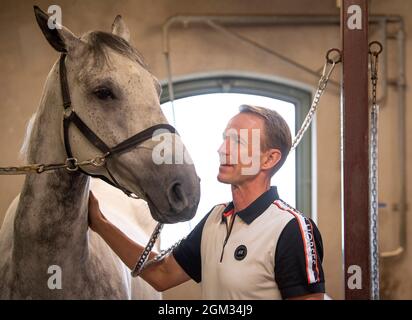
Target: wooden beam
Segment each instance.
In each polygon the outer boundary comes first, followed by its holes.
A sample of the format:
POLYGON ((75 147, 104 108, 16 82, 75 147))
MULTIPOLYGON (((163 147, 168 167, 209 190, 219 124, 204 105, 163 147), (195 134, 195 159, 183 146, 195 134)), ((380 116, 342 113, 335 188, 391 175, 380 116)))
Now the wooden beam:
POLYGON ((343 0, 341 8, 341 26, 343 63, 342 96, 343 146, 343 231, 345 287, 345 299, 370 299, 371 295, 370 267, 369 220, 369 160, 368 156, 369 144, 368 74, 368 15, 367 0, 343 0))

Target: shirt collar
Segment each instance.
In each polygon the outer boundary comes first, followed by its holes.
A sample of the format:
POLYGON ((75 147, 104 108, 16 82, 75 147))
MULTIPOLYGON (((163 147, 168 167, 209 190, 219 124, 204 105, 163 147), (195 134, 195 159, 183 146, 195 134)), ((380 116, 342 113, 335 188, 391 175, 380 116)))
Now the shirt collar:
MULTIPOLYGON (((274 201, 280 199, 277 191, 277 187, 273 186, 261 195, 246 208, 236 213, 242 220, 248 224, 250 224, 266 210, 274 201)), ((225 215, 235 208, 232 200, 226 207, 222 214, 222 222, 224 222, 226 218, 225 215)))

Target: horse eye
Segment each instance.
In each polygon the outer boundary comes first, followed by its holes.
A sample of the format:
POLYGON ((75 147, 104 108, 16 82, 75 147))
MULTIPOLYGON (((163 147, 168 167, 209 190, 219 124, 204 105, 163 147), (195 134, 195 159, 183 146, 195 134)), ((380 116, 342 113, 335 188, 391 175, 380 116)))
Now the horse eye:
POLYGON ((100 100, 105 100, 103 101, 110 100, 114 100, 116 97, 110 89, 106 88, 98 88, 93 92, 96 97, 100 100))

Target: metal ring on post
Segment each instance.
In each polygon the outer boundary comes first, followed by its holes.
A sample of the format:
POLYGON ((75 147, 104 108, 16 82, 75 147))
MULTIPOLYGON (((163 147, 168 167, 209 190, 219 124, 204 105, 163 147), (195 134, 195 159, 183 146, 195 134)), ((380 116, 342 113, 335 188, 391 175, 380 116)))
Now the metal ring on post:
POLYGON ((333 64, 337 64, 341 62, 342 62, 342 55, 340 50, 336 48, 332 48, 328 50, 326 54, 326 59, 328 63, 333 64), (336 60, 330 57, 330 54, 333 52, 337 52, 338 54, 338 59, 336 60))
POLYGON ((373 41, 369 43, 369 53, 375 56, 379 55, 383 50, 383 48, 382 44, 378 41, 373 41), (376 51, 372 51, 372 48, 375 44, 378 48, 378 50, 376 51))

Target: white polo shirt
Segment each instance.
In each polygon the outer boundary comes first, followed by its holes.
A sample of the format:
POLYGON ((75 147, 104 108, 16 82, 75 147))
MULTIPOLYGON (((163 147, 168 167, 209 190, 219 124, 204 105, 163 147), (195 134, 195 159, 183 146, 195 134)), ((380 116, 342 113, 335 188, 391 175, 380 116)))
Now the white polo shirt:
POLYGON ((321 292, 325 292, 323 271, 321 264, 323 253, 322 242, 320 234, 314 223, 279 199, 276 188, 272 187, 264 193, 247 208, 237 213, 233 213, 233 203, 216 205, 173 252, 175 258, 178 263, 193 280, 201 283, 203 299, 279 299, 321 292), (233 215, 231 224, 227 217, 233 215))

